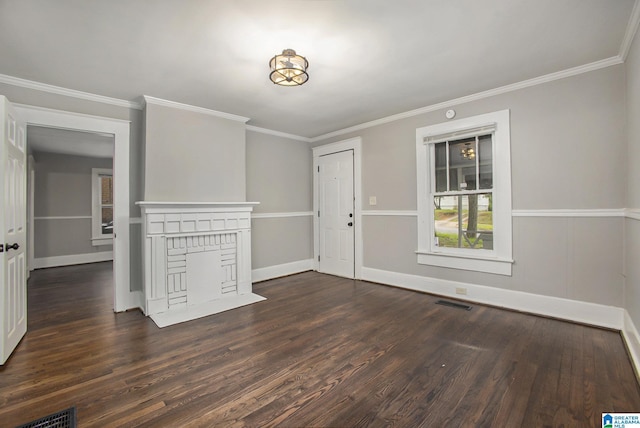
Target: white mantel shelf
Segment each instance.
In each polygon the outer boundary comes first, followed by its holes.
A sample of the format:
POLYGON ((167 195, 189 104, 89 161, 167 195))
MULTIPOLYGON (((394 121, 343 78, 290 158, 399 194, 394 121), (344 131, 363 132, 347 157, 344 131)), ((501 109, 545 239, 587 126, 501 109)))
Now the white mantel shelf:
POLYGON ((259 205, 259 202, 172 202, 150 201, 138 201, 134 203, 142 208, 157 208, 161 209, 165 208, 174 210, 183 208, 192 209, 201 209, 199 208, 229 210, 229 208, 237 208, 241 210, 251 210, 254 206, 259 205))
POLYGON ((165 325, 190 319, 209 313, 215 308, 231 308, 245 305, 252 300, 251 267, 251 211, 258 202, 177 202, 139 201, 143 219, 143 242, 145 312, 161 327, 156 318, 162 317, 165 325))

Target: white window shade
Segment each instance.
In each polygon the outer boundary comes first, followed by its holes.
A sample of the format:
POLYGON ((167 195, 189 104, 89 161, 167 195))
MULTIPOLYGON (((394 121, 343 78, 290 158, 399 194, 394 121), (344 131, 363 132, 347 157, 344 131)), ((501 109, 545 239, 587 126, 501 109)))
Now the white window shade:
POLYGON ((473 137, 481 135, 488 134, 495 132, 497 125, 494 123, 482 126, 469 129, 465 129, 461 130, 442 134, 430 135, 424 137, 424 143, 431 144, 467 138, 473 137))

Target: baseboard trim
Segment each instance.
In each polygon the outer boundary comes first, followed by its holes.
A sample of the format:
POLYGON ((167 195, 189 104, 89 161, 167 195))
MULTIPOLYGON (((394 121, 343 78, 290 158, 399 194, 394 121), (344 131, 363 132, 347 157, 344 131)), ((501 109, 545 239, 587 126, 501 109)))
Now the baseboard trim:
POLYGON ((136 309, 140 309, 144 314, 144 296, 142 291, 130 291, 129 296, 129 304, 127 310, 136 309))
POLYGON ((252 270, 252 281, 253 283, 302 272, 312 270, 314 269, 313 259, 308 259, 277 265, 271 266, 252 270))
POLYGON ((622 330, 624 325, 624 309, 617 307, 529 293, 479 285, 387 271, 363 267, 361 279, 412 290, 425 292, 443 296, 545 316, 607 328, 622 330), (467 295, 460 295, 455 293, 456 288, 466 288, 467 295))
POLYGON ((113 251, 103 251, 105 252, 100 252, 81 254, 48 257, 36 258, 34 260, 34 269, 65 266, 98 262, 113 260, 113 251))
POLYGON ((636 377, 640 382, 640 335, 635 325, 628 312, 629 311, 624 310, 624 327, 622 330, 622 335, 629 353, 632 364, 634 366, 636 377))

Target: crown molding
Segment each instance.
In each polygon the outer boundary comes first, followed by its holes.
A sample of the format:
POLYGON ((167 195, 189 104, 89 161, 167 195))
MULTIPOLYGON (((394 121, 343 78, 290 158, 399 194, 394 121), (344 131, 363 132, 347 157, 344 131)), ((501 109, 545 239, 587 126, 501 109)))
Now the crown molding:
POLYGON ((616 65, 622 64, 624 60, 619 56, 614 56, 606 59, 579 66, 512 84, 458 98, 390 116, 339 130, 315 137, 311 138, 312 143, 353 132, 411 117, 466 103, 483 99, 510 92, 582 74, 616 65))
POLYGON ((619 56, 623 62, 626 60, 634 38, 638 30, 640 22, 640 0, 636 0, 633 7, 623 40, 620 47, 619 56))
POLYGON ((151 104, 194 112, 213 116, 231 120, 246 123, 250 118, 245 117, 232 114, 209 109, 167 100, 157 98, 146 95, 143 95, 143 104, 151 104))
MULTIPOLYGON (((71 116, 81 118, 97 119, 105 122, 109 122, 126 124, 130 124, 131 120, 113 118, 93 115, 88 114, 49 108, 44 107, 12 102, 13 106, 19 109, 32 111, 45 112, 51 114, 57 114, 64 113, 64 115, 68 117, 71 116)), ((99 132, 92 132, 95 133, 102 134, 99 132)), ((110 135, 110 133, 105 133, 110 135)))
POLYGON ((6 75, 0 73, 0 83, 56 94, 90 101, 113 105, 127 108, 140 110, 142 109, 142 105, 138 103, 99 95, 61 87, 24 79, 6 75))
POLYGON ((296 140, 301 142, 310 143, 312 138, 304 137, 300 136, 283 132, 273 130, 259 127, 251 125, 247 125, 245 130, 276 136, 296 140))

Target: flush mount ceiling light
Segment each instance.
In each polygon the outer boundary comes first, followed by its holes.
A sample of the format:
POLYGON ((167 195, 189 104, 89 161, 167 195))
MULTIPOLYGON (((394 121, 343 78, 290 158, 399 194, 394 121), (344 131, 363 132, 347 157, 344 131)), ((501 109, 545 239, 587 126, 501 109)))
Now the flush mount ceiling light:
POLYGON ((269 78, 275 84, 286 86, 298 86, 304 84, 308 79, 307 69, 309 64, 305 57, 296 54, 295 50, 289 49, 284 49, 281 55, 277 55, 272 58, 269 63, 271 72, 269 78))

